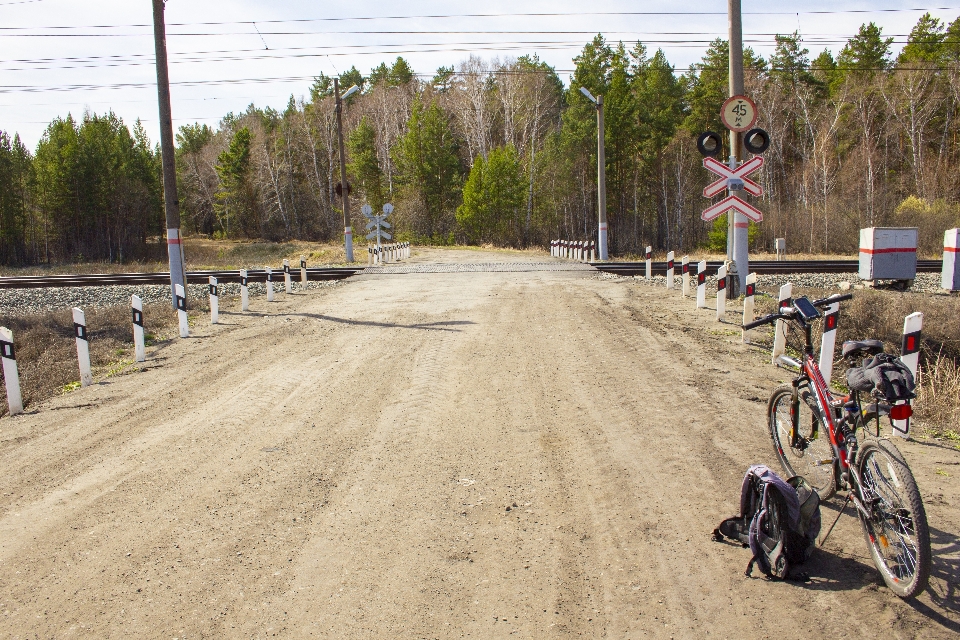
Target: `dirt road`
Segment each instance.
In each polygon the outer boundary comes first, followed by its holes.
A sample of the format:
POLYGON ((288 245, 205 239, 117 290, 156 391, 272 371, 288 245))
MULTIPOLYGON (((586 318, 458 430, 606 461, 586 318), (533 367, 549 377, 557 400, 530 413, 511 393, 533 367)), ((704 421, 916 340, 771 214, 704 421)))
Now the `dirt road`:
MULTIPOLYGON (((784 374, 764 363, 768 357, 740 343, 739 332, 673 293, 584 271, 367 275, 326 290, 252 301, 252 313, 242 315, 228 305, 217 327, 198 317, 193 337, 154 347, 145 366, 37 406, 27 415, 0 421, 0 637, 298 638, 545 638, 558 637, 661 638, 955 637, 960 628, 959 452, 931 442, 903 444, 927 501, 936 554, 931 587, 915 604, 904 604, 882 586, 854 519, 847 515, 808 568, 815 578, 806 585, 744 578, 748 551, 709 540, 718 521, 736 512, 741 475, 751 463, 776 464, 764 423, 765 398, 784 374)), ((413 262, 507 262, 551 259, 521 254, 420 251, 413 262)))

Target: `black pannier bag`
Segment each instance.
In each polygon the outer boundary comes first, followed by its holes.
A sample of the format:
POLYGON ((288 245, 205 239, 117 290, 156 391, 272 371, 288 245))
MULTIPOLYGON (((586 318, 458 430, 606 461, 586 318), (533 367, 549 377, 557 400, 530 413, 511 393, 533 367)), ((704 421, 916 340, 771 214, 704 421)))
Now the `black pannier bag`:
POLYGON ((846 374, 848 389, 866 392, 879 399, 891 402, 910 400, 915 397, 915 381, 912 373, 899 357, 884 352, 864 359, 862 366, 849 369, 846 374))

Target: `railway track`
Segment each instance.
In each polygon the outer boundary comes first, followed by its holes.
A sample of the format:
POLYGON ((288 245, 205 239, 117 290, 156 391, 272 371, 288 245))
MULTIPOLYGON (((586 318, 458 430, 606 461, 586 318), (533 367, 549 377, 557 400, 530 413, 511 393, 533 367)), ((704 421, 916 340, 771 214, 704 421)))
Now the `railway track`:
MULTIPOLYGON (((164 272, 148 273, 130 273, 0 277, 0 289, 16 289, 132 285, 160 285, 169 284, 169 273, 164 272)), ((826 273, 856 273, 858 269, 858 260, 807 261, 787 260, 783 261, 751 261, 750 270, 758 274, 826 273)), ((307 278, 312 281, 335 280, 344 279, 363 272, 364 267, 316 267, 307 269, 307 278)), ((645 275, 645 262, 595 262, 589 264, 600 271, 620 275, 645 275)), ((216 277, 220 283, 237 283, 241 280, 237 270, 221 271, 193 271, 187 273, 187 284, 207 284, 210 276, 216 277)), ((917 272, 941 272, 941 260, 918 260, 917 272)), ((251 282, 266 282, 266 271, 262 269, 250 269, 247 278, 251 282)), ((653 275, 666 275, 667 262, 652 262, 653 275)), ((708 273, 715 273, 723 263, 719 261, 707 261, 708 273)), ((274 270, 274 282, 283 281, 282 270, 274 270)), ((300 280, 299 268, 292 270, 294 280, 300 280)), ((680 274, 680 262, 676 261, 676 274, 680 274)), ((692 272, 697 268, 691 264, 692 272)))
MULTIPOLYGON (((0 277, 0 289, 12 289, 133 285, 164 285, 170 283, 169 272, 146 273, 96 274, 8 277, 0 277)), ((186 274, 188 284, 208 284, 210 275, 216 277, 220 283, 240 283, 240 275, 238 270, 226 271, 193 271, 186 274)), ((363 268, 307 268, 307 279, 313 281, 335 280, 344 279, 362 272, 363 268)), ((266 282, 266 271, 262 269, 251 269, 247 271, 249 282, 266 282)), ((273 270, 273 282, 283 282, 283 270, 273 270)), ((299 268, 290 269, 294 280, 299 281, 300 277, 299 268)))
MULTIPOLYGON (((750 272, 766 275, 775 274, 810 273, 856 273, 859 268, 859 260, 829 260, 815 261, 786 260, 782 261, 750 261, 750 272)), ((592 266, 601 271, 619 275, 646 275, 645 262, 593 262, 592 266)), ((943 263, 939 260, 917 260, 917 273, 934 272, 940 273, 943 263)), ((651 263, 653 275, 666 275, 667 263, 664 261, 651 263)), ((707 272, 713 275, 724 262, 718 261, 707 261, 707 272)), ((680 275, 680 261, 675 262, 676 275, 680 275)), ((695 263, 691 263, 691 273, 696 271, 695 263)))

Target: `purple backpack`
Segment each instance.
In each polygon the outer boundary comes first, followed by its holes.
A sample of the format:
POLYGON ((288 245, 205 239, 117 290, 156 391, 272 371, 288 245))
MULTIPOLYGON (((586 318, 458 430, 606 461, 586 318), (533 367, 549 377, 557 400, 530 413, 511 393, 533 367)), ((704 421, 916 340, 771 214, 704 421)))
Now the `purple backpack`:
POLYGON ((805 575, 795 572, 791 573, 792 568, 804 562, 812 551, 821 527, 819 494, 800 475, 786 480, 764 465, 754 465, 746 472, 741 488, 740 515, 724 520, 713 532, 713 540, 720 541, 729 538, 749 547, 753 555, 747 567, 746 576, 750 576, 755 563, 767 577, 786 579, 806 579, 805 575))

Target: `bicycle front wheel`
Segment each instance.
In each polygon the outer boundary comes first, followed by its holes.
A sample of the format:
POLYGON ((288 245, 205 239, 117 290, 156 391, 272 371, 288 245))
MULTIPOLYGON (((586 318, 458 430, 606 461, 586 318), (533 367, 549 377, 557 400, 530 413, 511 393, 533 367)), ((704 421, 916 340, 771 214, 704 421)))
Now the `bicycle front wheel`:
POLYGON ((925 589, 929 576, 931 564, 931 553, 928 524, 919 491, 912 473, 903 457, 892 443, 882 440, 869 440, 861 446, 857 462, 860 475, 862 498, 871 515, 868 519, 861 512, 860 519, 866 540, 874 561, 889 588, 901 598, 911 598, 925 589))
POLYGON ((787 476, 801 475, 816 489, 822 501, 828 499, 836 492, 835 467, 829 433, 808 388, 798 389, 796 406, 793 406, 793 386, 784 384, 774 391, 768 404, 768 420, 770 433, 777 456, 787 476), (792 417, 795 411, 797 418, 797 431, 795 438, 792 433, 792 417))

